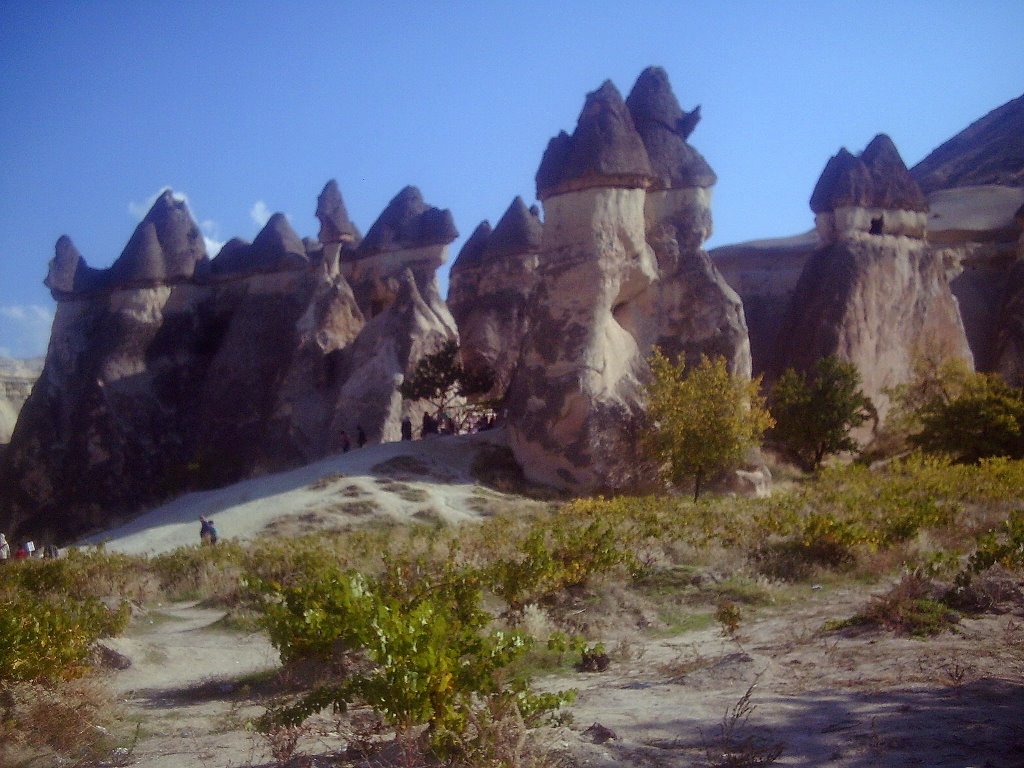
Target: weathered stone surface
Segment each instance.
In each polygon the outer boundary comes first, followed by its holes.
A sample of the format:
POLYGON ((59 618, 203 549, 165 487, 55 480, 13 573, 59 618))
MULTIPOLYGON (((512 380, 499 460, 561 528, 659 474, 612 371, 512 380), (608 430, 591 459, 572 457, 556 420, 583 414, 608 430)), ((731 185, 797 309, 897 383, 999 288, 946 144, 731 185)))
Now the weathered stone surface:
POLYGON ((695 361, 702 354, 725 356, 733 372, 750 375, 750 355, 742 306, 701 247, 711 230, 710 197, 704 185, 714 181, 711 171, 695 173, 694 153, 684 141, 690 130, 662 71, 650 70, 640 77, 633 102, 644 120, 659 161, 652 170, 644 143, 615 89, 608 83, 588 98, 573 137, 562 134, 551 142, 537 174, 538 196, 544 199, 545 215, 542 240, 520 356, 508 393, 508 432, 512 449, 528 477, 549 484, 577 489, 620 488, 641 483, 650 477, 635 454, 637 418, 644 408, 641 382, 646 373, 646 359, 655 345, 695 361), (659 179, 655 189, 647 189, 656 171, 659 179), (576 152, 588 160, 572 165, 576 152), (654 124, 665 119, 673 121, 668 127, 654 124))
POLYGON ((910 175, 890 138, 880 133, 868 145, 859 157, 855 157, 844 148, 828 162, 811 196, 811 209, 816 214, 848 207, 875 208, 894 210, 923 211, 928 210, 925 197, 910 175))
POLYGON ((350 219, 336 180, 331 179, 325 186, 318 198, 315 215, 320 222, 320 229, 317 239, 322 243, 357 243, 360 238, 358 230, 350 219))
POLYGON ((991 184, 1016 187, 1024 186, 1024 94, 992 111, 938 147, 912 169, 911 173, 924 191, 929 193, 938 190, 991 184))
MULTIPOLYGON (((349 282, 338 270, 339 243, 303 242, 280 213, 271 218, 253 243, 231 240, 211 263, 180 245, 191 243, 188 210, 168 193, 159 200, 113 269, 89 271, 69 240, 62 237, 47 280, 59 302, 43 374, 24 407, 0 468, 0 529, 30 534, 43 541, 60 540, 102 525, 167 495, 307 462, 340 448, 339 427, 359 424, 371 440, 396 438, 404 406, 396 388, 421 355, 455 335, 454 322, 437 293, 435 270, 445 259, 445 244, 422 245, 454 231, 423 205, 412 233, 419 247, 378 252, 351 268, 361 287, 380 285, 393 295, 368 321, 349 282), (314 256, 332 248, 333 262, 314 256)), ((406 243, 408 230, 400 227, 391 244, 406 243)))
POLYGON ((192 218, 184 201, 176 198, 171 190, 165 190, 158 198, 136 229, 122 253, 109 270, 109 286, 119 288, 151 285, 190 279, 197 265, 207 258, 204 241, 198 226, 192 218))
POLYGON ((1014 263, 1007 276, 1003 301, 995 327, 994 351, 992 365, 992 369, 999 373, 1010 383, 1015 386, 1024 387, 1024 257, 1014 263))
POLYGON ((881 421, 887 415, 889 402, 884 390, 911 378, 913 355, 928 345, 936 345, 949 354, 974 363, 959 312, 949 284, 952 265, 930 252, 922 241, 906 237, 881 236, 845 240, 820 248, 809 259, 801 275, 779 335, 773 374, 791 366, 799 370, 809 370, 819 358, 834 355, 853 363, 861 374, 863 389, 877 407, 881 421))
POLYGON ((649 67, 640 75, 625 102, 646 149, 659 188, 712 187, 718 179, 703 157, 686 142, 700 118, 699 106, 689 114, 682 110, 672 90, 665 70, 659 67, 649 67))
POLYGON ((763 374, 769 368, 776 350, 776 340, 797 283, 808 258, 822 245, 815 230, 802 235, 749 242, 719 247, 710 251, 709 256, 729 285, 740 297, 748 330, 753 374, 763 374))
POLYGON ((371 227, 353 255, 356 260, 391 251, 401 251, 432 246, 446 246, 459 236, 451 212, 435 208, 426 204, 419 189, 413 186, 406 186, 395 196, 371 227))
POLYGON ((575 131, 571 137, 562 132, 549 143, 536 175, 537 197, 542 200, 554 195, 596 187, 647 188, 654 174, 646 150, 620 93, 610 81, 606 81, 599 89, 588 94, 575 131))
POLYGON ((491 370, 494 374, 494 387, 484 396, 499 399, 505 394, 518 361, 523 337, 526 333, 528 307, 538 280, 535 271, 544 227, 536 214, 517 196, 492 232, 488 222, 481 223, 464 246, 451 270, 448 303, 459 330, 462 362, 469 370, 491 370))

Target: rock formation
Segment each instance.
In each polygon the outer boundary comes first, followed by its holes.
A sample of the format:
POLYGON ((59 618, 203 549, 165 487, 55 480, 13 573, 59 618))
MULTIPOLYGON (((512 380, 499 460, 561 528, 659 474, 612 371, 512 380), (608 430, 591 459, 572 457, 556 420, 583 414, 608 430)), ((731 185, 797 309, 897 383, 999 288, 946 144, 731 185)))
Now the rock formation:
POLYGON ((202 238, 184 203, 165 191, 139 225, 121 256, 106 270, 91 269, 66 236, 59 239, 46 282, 58 304, 50 346, 42 376, 25 405, 0 470, 0 529, 27 531, 47 541, 75 535, 172 493, 216 484, 309 461, 340 449, 340 431, 362 427, 370 440, 397 438, 404 406, 396 388, 420 357, 454 336, 454 324, 438 294, 435 273, 455 235, 450 213, 427 206, 415 188, 404 189, 371 230, 370 247, 362 250, 335 183, 331 181, 319 198, 320 239, 302 241, 282 214, 274 214, 252 243, 232 239, 212 261, 206 257, 202 238))
POLYGON ((928 250, 924 241, 928 203, 910 176, 890 138, 880 134, 857 158, 844 149, 829 161, 810 199, 822 245, 808 260, 801 275, 779 335, 773 369, 776 373, 789 366, 808 371, 817 359, 833 354, 858 366, 865 392, 874 402, 883 420, 889 405, 884 389, 909 379, 913 355, 927 344, 940 346, 949 354, 972 360, 956 301, 948 285, 954 266, 928 250))
POLYGON ((911 174, 925 193, 955 188, 988 185, 1011 187, 1024 187, 1024 94, 995 109, 938 147, 912 169, 911 174))
POLYGON ((453 265, 450 275, 448 304, 459 328, 462 359, 466 369, 494 372, 494 386, 484 397, 501 398, 506 393, 519 358, 522 341, 526 335, 528 309, 537 281, 536 268, 544 230, 537 211, 528 209, 521 197, 516 197, 492 232, 489 222, 482 222, 466 242, 453 265))
POLYGON ((707 189, 715 180, 710 168, 685 141, 697 121, 681 111, 662 70, 645 70, 626 103, 610 81, 587 97, 574 134, 561 133, 550 142, 537 172, 537 196, 544 202, 545 218, 525 336, 507 397, 510 443, 527 476, 552 485, 576 488, 623 487, 636 481, 634 418, 643 410, 641 380, 646 370, 645 358, 658 343, 675 355, 724 354, 735 372, 750 373, 749 350, 741 305, 700 248, 711 228, 707 189))

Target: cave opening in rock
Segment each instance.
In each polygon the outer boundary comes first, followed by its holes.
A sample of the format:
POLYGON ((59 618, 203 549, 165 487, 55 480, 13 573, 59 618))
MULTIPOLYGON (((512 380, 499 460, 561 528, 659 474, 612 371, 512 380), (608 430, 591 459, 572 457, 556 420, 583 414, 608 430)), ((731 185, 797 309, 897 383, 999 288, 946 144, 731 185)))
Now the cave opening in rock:
POLYGON ((880 216, 872 219, 870 226, 869 233, 873 235, 879 235, 883 234, 884 216, 880 216))

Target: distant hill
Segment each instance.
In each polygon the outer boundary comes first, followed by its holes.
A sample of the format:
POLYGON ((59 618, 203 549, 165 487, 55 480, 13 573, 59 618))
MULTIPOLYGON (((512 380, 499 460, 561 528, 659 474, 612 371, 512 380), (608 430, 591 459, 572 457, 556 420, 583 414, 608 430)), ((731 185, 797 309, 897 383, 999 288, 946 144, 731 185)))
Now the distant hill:
POLYGON ((910 170, 911 174, 926 194, 943 189, 992 184, 1019 187, 1024 186, 1024 94, 992 111, 941 145, 910 170))

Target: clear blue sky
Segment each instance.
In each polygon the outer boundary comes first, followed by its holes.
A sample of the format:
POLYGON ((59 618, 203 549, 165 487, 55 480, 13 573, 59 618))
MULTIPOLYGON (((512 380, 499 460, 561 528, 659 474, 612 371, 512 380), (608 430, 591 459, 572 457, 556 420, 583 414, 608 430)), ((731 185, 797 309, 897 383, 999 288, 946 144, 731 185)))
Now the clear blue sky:
POLYGON ((1024 1, 1002 0, 703 2, 374 2, 148 2, 3 0, 0 11, 0 354, 23 356, 43 353, 54 305, 42 283, 56 238, 68 233, 92 266, 106 267, 118 256, 149 200, 165 185, 187 195, 194 216, 212 241, 255 236, 265 212, 284 211, 301 235, 316 235, 315 198, 328 178, 337 178, 351 215, 364 233, 392 196, 405 184, 419 185, 429 203, 451 209, 464 237, 485 217, 494 224, 517 193, 532 203, 534 174, 549 137, 574 127, 585 94, 610 77, 625 95, 645 65, 664 65, 684 109, 701 103, 704 118, 690 139, 717 172, 712 245, 802 232, 813 226, 807 200, 824 163, 842 145, 858 152, 878 132, 890 133, 909 166, 988 111, 1024 92, 1024 1))

